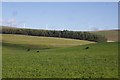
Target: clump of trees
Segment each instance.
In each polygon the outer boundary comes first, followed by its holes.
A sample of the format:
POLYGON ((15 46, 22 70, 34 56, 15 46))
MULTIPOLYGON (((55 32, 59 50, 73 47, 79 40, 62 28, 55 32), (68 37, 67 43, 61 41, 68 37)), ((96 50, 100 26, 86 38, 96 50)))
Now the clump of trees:
POLYGON ((31 29, 16 28, 2 28, 2 31, 1 29, 0 33, 5 34, 19 34, 24 35, 39 36, 52 37, 67 38, 75 39, 84 40, 92 41, 97 42, 105 42, 108 40, 103 36, 94 34, 87 32, 73 31, 63 30, 63 31, 49 30, 45 30, 31 29))

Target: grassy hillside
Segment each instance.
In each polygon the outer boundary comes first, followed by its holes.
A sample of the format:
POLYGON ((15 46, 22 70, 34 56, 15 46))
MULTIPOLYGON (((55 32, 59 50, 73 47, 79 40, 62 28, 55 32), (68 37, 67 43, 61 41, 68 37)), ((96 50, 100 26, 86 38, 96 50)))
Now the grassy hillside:
POLYGON ((118 32, 120 35, 120 30, 104 30, 102 31, 95 31, 91 32, 96 34, 105 36, 109 41, 118 41, 118 32))
POLYGON ((109 43, 99 43, 89 44, 87 43, 92 43, 90 42, 67 39, 52 38, 42 37, 35 37, 16 35, 3 35, 3 49, 2 47, 3 55, 2 57, 3 61, 3 67, 2 72, 3 70, 3 78, 49 78, 95 78, 117 78, 118 76, 118 44, 117 42, 109 43), (45 49, 36 48, 38 49, 32 49, 29 51, 26 50, 30 47, 33 48, 37 47, 35 46, 47 48, 45 49), (87 47, 89 47, 89 49, 84 49, 87 47), (47 49, 48 47, 53 49, 47 49), (86 44, 87 45, 80 45, 82 44, 86 44), (36 51, 40 50, 39 51, 39 52, 36 51), (58 47, 60 48, 55 48, 58 47))
POLYGON ((1 34, 3 35, 2 38, 3 44, 5 45, 9 44, 10 45, 11 43, 11 47, 13 44, 13 46, 18 45, 23 47, 32 48, 41 48, 39 47, 44 48, 50 48, 55 47, 53 48, 60 47, 66 47, 71 46, 80 45, 92 43, 95 43, 93 42, 81 40, 69 39, 64 38, 60 38, 46 37, 42 37, 30 36, 20 35, 6 34, 1 34))

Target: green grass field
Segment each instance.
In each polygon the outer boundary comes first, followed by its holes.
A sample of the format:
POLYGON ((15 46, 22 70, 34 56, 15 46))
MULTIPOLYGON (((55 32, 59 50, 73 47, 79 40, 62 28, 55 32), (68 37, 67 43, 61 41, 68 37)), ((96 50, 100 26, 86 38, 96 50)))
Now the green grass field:
POLYGON ((2 44, 3 42, 2 52, 3 50, 2 57, 2 77, 5 78, 118 78, 118 42, 104 43, 95 43, 87 41, 78 40, 70 39, 59 38, 43 37, 39 37, 29 36, 4 34, 3 36, 2 34, 3 40, 2 44), (27 51, 28 48, 30 48, 30 51, 27 51), (84 49, 87 47, 89 47, 89 49, 84 49), (39 52, 35 52, 38 51, 39 49, 39 52))

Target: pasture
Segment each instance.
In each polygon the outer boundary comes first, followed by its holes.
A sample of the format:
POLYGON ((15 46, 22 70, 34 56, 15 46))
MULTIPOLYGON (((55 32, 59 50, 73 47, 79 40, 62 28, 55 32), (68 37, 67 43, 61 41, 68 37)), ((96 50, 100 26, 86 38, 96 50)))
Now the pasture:
POLYGON ((43 37, 39 37, 29 36, 4 34, 2 39, 3 43, 2 50, 2 76, 4 78, 118 78, 118 42, 104 43, 95 43, 87 41, 78 40, 61 38, 43 37))
POLYGON ((92 33, 104 36, 109 40, 107 41, 119 41, 119 35, 118 35, 120 32, 120 30, 105 30, 101 31, 91 31, 91 33, 92 33))

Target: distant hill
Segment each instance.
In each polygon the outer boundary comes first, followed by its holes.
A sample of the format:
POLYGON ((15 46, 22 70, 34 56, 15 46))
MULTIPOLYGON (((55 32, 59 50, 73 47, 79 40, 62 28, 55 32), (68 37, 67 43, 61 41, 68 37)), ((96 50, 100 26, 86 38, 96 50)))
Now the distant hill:
POLYGON ((100 35, 93 34, 89 32, 84 32, 86 31, 82 32, 84 31, 76 31, 62 30, 46 30, 36 29, 22 28, 18 28, 12 27, 2 26, 2 31, 0 31, 0 33, 7 34, 18 34, 23 35, 38 36, 50 37, 65 38, 74 39, 83 40, 97 42, 106 42, 107 40, 104 36, 100 35))
MULTIPOLYGON (((92 33, 99 35, 105 36, 106 37, 108 41, 119 41, 120 39, 118 39, 118 35, 120 32, 120 30, 103 30, 99 31, 86 31, 92 33)), ((7 28, 7 29, 11 28, 15 28, 16 30, 16 27, 12 27, 4 26, 0 26, 0 29, 2 27, 3 28, 7 28)), ((35 30, 39 30, 37 29, 32 29, 35 30)), ((19 28, 22 29, 24 28, 19 28)), ((38 29, 41 30, 43 29, 38 29)), ((27 29, 26 27, 25 29, 27 29)))
POLYGON ((119 40, 119 35, 118 35, 120 32, 120 30, 104 30, 102 31, 91 31, 91 33, 95 33, 96 34, 105 36, 108 40, 109 41, 119 41, 120 39, 119 40))
POLYGON ((13 27, 5 26, 0 26, 0 28, 15 28, 17 27, 13 27))

